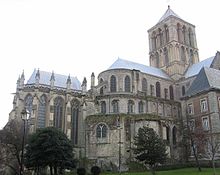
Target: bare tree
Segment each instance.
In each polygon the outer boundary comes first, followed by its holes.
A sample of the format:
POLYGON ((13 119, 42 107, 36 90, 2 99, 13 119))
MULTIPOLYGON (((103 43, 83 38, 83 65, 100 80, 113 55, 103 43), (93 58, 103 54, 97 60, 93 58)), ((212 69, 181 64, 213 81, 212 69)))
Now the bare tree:
POLYGON ((206 141, 206 136, 203 129, 200 125, 196 125, 196 121, 192 119, 190 121, 189 116, 187 116, 186 130, 185 135, 189 141, 191 150, 193 155, 195 159, 195 162, 197 167, 200 172, 202 171, 199 159, 199 156, 202 155, 203 151, 202 147, 203 148, 206 141))
POLYGON ((10 171, 13 171, 15 175, 19 174, 19 169, 22 165, 21 164, 20 156, 22 139, 22 135, 23 135, 22 131, 22 127, 21 123, 15 120, 12 120, 5 126, 3 130, 0 131, 0 161, 1 167, 3 167, 6 171, 6 169, 10 169, 10 171))
POLYGON ((214 173, 214 175, 216 175, 216 172, 215 161, 220 155, 220 141, 218 137, 214 135, 211 135, 210 137, 206 139, 207 143, 206 145, 207 145, 206 151, 205 153, 205 157, 206 155, 208 159, 209 158, 212 162, 212 166, 214 173))

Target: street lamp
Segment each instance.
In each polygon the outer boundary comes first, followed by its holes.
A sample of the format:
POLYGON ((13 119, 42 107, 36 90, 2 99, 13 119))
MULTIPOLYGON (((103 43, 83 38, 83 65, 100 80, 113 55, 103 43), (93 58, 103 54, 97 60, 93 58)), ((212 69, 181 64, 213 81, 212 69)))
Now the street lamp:
POLYGON ((21 175, 25 174, 24 173, 24 168, 23 164, 24 156, 24 146, 25 138, 25 134, 26 130, 25 132, 26 126, 27 114, 29 114, 29 113, 26 109, 25 107, 21 112, 21 118, 23 121, 23 129, 22 142, 21 159, 20 174, 21 175))
POLYGON ((118 170, 120 174, 121 172, 121 143, 122 145, 121 138, 121 119, 119 115, 118 117, 117 126, 119 133, 119 143, 118 141, 119 145, 119 150, 118 154, 119 152, 118 159, 119 157, 118 164, 119 162, 118 170))

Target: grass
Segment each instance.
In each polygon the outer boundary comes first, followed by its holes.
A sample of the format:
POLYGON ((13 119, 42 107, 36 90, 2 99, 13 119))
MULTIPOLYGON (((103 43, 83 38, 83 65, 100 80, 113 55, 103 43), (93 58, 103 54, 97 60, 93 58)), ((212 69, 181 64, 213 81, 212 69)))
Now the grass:
MULTIPOLYGON (((174 170, 162 171, 156 171, 156 175, 214 175, 213 170, 212 168, 202 168, 202 172, 199 172, 197 168, 185 168, 181 169, 174 170)), ((151 175, 151 173, 149 172, 124 172, 126 173, 121 173, 121 175, 151 175)), ((108 172, 110 173, 102 173, 99 175, 116 175, 120 173, 114 173, 108 172)), ((216 174, 219 175, 220 175, 220 168, 217 168, 216 170, 216 174)), ((64 173, 67 175, 78 175, 75 173, 64 173)), ((87 172, 86 175, 90 175, 90 172, 87 172)))
MULTIPOLYGON (((212 175, 214 174, 212 169, 210 168, 202 168, 202 172, 199 172, 198 169, 194 168, 185 168, 183 169, 174 170, 164 171, 158 171, 157 170, 156 175, 212 175)), ((135 173, 122 173, 122 175, 151 175, 150 172, 137 172, 135 173)), ((217 175, 220 175, 220 168, 217 168, 216 171, 217 175)), ((118 173, 109 173, 107 174, 111 174, 113 175, 118 173)), ((101 173, 101 175, 105 174, 103 173, 101 173)))

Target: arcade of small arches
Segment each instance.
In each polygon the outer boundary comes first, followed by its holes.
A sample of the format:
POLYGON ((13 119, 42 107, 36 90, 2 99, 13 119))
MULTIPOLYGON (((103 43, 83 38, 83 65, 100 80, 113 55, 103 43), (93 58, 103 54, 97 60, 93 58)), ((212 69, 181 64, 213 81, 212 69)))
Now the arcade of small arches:
MULTIPOLYGON (((157 30, 153 31, 151 35, 152 51, 156 50, 162 47, 170 41, 169 30, 167 25, 164 25, 163 28, 158 28, 157 30)), ((191 27, 188 27, 188 28, 184 25, 179 24, 181 23, 177 23, 176 28, 178 42, 184 45, 186 45, 194 48, 195 47, 194 34, 191 27)))
POLYGON ((185 25, 180 26, 182 25, 179 23, 177 23, 176 28, 177 36, 177 40, 175 46, 173 44, 169 43, 170 39, 169 34, 169 30, 166 24, 163 28, 159 28, 151 33, 151 45, 152 47, 150 55, 150 64, 155 67, 159 68, 164 66, 168 66, 172 61, 173 60, 169 60, 169 56, 170 48, 175 47, 175 51, 179 56, 176 55, 176 58, 180 57, 180 61, 184 63, 188 61, 188 64, 193 65, 191 64, 195 63, 195 58, 198 57, 198 53, 195 49, 195 37, 192 28, 190 27, 187 28, 185 25))
MULTIPOLYGON (((170 48, 174 46, 171 44, 169 44, 169 46, 168 50, 167 47, 162 48, 158 51, 154 52, 151 53, 150 56, 151 65, 156 67, 159 68, 164 66, 168 66, 171 61, 170 59, 169 61, 169 49, 170 48)), ((198 52, 193 50, 192 48, 189 48, 181 44, 176 43, 175 47, 176 53, 177 54, 179 55, 180 61, 182 61, 182 63, 189 63, 187 64, 191 65, 197 62, 196 61, 195 58, 199 57, 198 56, 198 52)), ((178 57, 179 56, 175 57, 178 58, 178 57)))

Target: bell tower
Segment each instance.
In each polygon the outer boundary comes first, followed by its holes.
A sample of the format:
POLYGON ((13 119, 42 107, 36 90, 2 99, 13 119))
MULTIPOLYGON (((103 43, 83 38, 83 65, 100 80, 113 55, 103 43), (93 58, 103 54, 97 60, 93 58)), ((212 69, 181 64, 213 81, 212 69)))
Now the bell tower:
POLYGON ((149 44, 150 66, 151 66, 163 69, 171 78, 175 80, 179 80, 184 74, 184 73, 189 66, 195 63, 199 62, 199 58, 196 37, 195 30, 195 26, 187 22, 182 19, 175 13, 171 9, 169 5, 165 13, 160 19, 158 23, 150 29, 148 31, 149 44))

